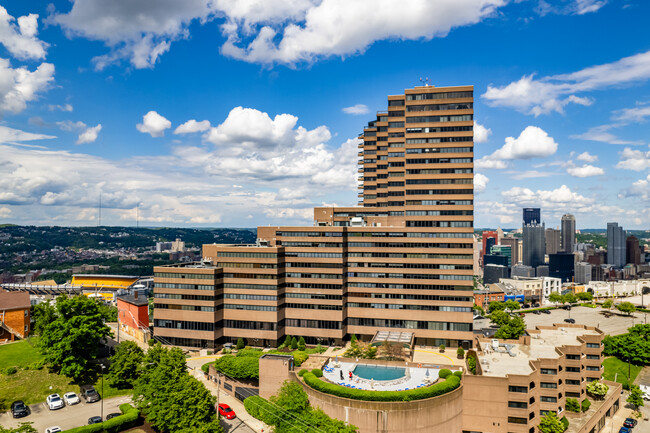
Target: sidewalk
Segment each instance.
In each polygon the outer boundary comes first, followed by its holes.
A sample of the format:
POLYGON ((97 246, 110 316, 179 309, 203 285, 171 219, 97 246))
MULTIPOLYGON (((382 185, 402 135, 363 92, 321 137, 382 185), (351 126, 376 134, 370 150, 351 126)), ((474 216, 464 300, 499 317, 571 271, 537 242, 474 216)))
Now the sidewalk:
POLYGON ((200 369, 194 369, 194 376, 203 383, 206 387, 213 395, 218 396, 219 402, 227 404, 235 411, 237 417, 252 430, 258 433, 266 433, 271 432, 271 428, 259 420, 248 414, 244 407, 243 403, 234 397, 229 395, 222 391, 218 393, 218 386, 213 382, 208 380, 200 369))

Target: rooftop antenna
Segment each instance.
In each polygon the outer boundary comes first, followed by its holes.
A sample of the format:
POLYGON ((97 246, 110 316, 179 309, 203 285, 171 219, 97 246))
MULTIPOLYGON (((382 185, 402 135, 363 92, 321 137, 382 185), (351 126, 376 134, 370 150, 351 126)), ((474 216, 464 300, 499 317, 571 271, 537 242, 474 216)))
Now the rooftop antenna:
POLYGON ((423 79, 421 76, 420 79, 419 79, 422 84, 426 87, 428 87, 429 86, 428 81, 429 83, 429 78, 427 77, 423 79))

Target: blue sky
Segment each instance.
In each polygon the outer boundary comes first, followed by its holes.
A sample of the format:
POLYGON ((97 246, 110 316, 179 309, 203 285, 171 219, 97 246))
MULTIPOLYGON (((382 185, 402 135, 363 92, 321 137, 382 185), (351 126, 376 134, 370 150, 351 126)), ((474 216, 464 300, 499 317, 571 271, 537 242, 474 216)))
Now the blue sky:
POLYGON ((313 206, 356 204, 356 137, 375 112, 386 109, 386 96, 420 84, 420 76, 437 86, 475 85, 476 227, 518 226, 522 206, 541 206, 546 226, 557 226, 562 213, 575 213, 578 228, 604 228, 607 221, 618 221, 626 228, 650 228, 650 41, 646 33, 650 4, 640 0, 404 0, 397 2, 378 0, 143 0, 30 2, 7 0, 0 10, 0 223, 75 225, 97 225, 97 204, 102 194, 102 224, 133 225, 138 207, 141 225, 241 226, 311 224, 313 206))

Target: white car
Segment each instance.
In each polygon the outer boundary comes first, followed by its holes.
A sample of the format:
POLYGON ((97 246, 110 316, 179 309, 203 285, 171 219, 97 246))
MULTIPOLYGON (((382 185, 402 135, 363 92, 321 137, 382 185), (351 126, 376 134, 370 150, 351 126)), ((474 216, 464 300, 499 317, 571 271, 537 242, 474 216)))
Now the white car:
POLYGON ((52 426, 45 429, 45 433, 55 433, 62 432, 62 430, 60 427, 56 426, 52 426))
POLYGON ((68 392, 70 393, 65 393, 63 397, 66 405, 74 405, 80 403, 80 400, 76 393, 72 392, 68 392))
POLYGON ((64 407, 64 402, 60 397, 58 394, 52 394, 48 396, 47 395, 46 402, 50 410, 52 410, 59 409, 64 407))

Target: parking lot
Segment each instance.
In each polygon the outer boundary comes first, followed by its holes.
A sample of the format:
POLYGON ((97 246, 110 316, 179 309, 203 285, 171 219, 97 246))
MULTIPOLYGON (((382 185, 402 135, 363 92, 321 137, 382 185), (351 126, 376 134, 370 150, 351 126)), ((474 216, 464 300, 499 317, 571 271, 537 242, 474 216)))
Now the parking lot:
POLYGON ((551 310, 551 314, 541 314, 525 313, 525 321, 528 329, 533 329, 539 325, 551 325, 555 323, 564 323, 564 319, 569 318, 574 318, 577 324, 599 327, 605 334, 616 335, 626 333, 628 328, 636 324, 645 323, 648 318, 648 313, 635 313, 629 316, 620 313, 615 310, 610 311, 601 308, 575 307, 568 311, 563 309, 551 310), (608 319, 605 315, 606 312, 613 313, 608 319))
MULTIPOLYGON (((40 432, 44 432, 47 427, 54 426, 59 426, 64 430, 88 424, 88 418, 95 416, 101 415, 101 402, 89 403, 82 402, 72 406, 66 406, 57 410, 49 410, 45 402, 29 405, 31 413, 26 417, 14 419, 10 412, 0 413, 0 424, 4 427, 13 428, 18 426, 22 422, 32 422, 34 427, 40 432)), ((114 413, 120 413, 119 405, 130 402, 131 398, 128 396, 124 396, 103 400, 103 406, 104 418, 107 414, 114 413)))

